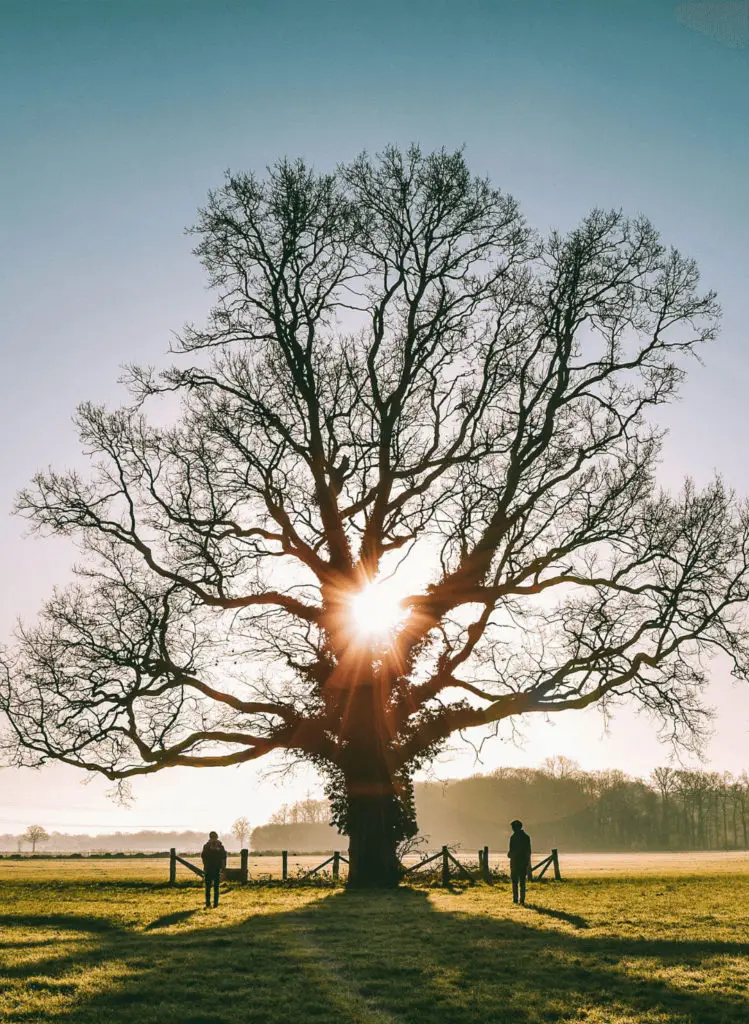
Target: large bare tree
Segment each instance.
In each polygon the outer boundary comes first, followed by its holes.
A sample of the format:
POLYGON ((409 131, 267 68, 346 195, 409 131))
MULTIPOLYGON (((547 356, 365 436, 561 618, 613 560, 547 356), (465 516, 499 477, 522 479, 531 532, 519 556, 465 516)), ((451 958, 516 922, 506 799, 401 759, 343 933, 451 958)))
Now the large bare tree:
POLYGON ((91 472, 41 473, 20 497, 19 508, 40 531, 77 537, 84 555, 75 586, 55 594, 7 658, 2 700, 19 765, 58 760, 120 780, 176 766, 214 767, 252 761, 277 750, 314 762, 328 780, 335 820, 350 837, 351 885, 389 885, 397 882, 396 843, 415 831, 411 775, 457 732, 533 713, 570 711, 629 697, 652 711, 681 738, 700 727, 705 655, 725 651, 739 677, 747 674, 748 510, 716 480, 701 491, 688 481, 674 497, 655 488, 662 435, 651 413, 676 395, 688 356, 716 333, 716 296, 700 293, 695 263, 663 245, 648 220, 595 210, 572 233, 540 236, 527 228, 513 199, 468 172, 462 153, 425 155, 414 149, 361 157, 331 174, 317 174, 303 162, 280 161, 264 178, 230 173, 199 215, 197 251, 217 297, 206 327, 186 327, 179 340, 180 362, 164 372, 129 367, 130 406, 113 411, 85 403, 76 418, 91 472), (376 583, 391 571, 413 583, 397 622, 384 630, 386 594, 376 583), (143 407, 166 393, 166 427, 148 423, 143 407), (366 629, 352 612, 362 591, 373 597, 366 629))

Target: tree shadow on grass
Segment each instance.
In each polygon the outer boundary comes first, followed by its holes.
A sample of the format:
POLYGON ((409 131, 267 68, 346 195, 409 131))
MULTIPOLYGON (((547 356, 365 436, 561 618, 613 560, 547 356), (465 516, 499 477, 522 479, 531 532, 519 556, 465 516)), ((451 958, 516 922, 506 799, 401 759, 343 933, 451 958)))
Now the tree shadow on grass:
POLYGON ((553 909, 530 903, 525 903, 526 910, 571 924, 579 930, 589 929, 589 925, 586 919, 581 916, 553 909))
POLYGON ((84 932, 119 931, 117 924, 103 916, 71 914, 39 914, 28 913, 24 914, 16 914, 0 915, 0 928, 18 927, 37 928, 41 925, 45 928, 84 932))
POLYGON ((148 931, 166 928, 185 921, 194 916, 197 911, 194 908, 189 910, 179 911, 164 915, 149 923, 144 927, 144 931, 148 931))
MULTIPOLYGON (((124 1024, 136 1018, 140 1024, 227 1024, 339 1022, 415 1024, 427 1019, 433 1024, 474 1024, 484 1022, 522 1024, 583 1019, 582 1010, 603 1020, 661 1020, 697 1024, 744 1024, 749 1018, 749 998, 740 988, 720 992, 695 986, 695 973, 711 971, 716 957, 743 957, 749 953, 749 943, 638 939, 534 926, 532 917, 496 918, 433 905, 425 891, 405 889, 392 893, 334 893, 287 912, 254 912, 252 897, 246 898, 246 918, 223 925, 216 918, 179 911, 137 928, 73 914, 25 915, 21 920, 27 927, 33 919, 36 934, 53 927, 85 935, 86 941, 61 949, 61 955, 16 965, 7 976, 68 999, 67 1008, 55 1004, 54 1019, 59 1024, 124 1024), (113 964, 112 973, 93 989, 70 992, 76 980, 100 965, 113 964)), ((20 1010, 6 1017, 7 1024, 39 1023, 52 1018, 20 1010)), ((574 925, 573 917, 535 906, 532 910, 574 925)), ((20 918, 7 916, 0 923, 9 927, 20 918)))

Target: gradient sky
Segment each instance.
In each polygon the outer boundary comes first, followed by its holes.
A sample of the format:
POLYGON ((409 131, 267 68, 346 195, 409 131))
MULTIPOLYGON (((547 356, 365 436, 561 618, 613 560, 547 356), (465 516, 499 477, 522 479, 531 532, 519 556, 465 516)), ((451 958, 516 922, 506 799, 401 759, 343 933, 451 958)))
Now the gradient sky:
MULTIPOLYGON (((118 367, 125 361, 161 362, 172 331, 206 311, 210 299, 184 229, 226 168, 260 170, 280 155, 303 155, 324 169, 385 144, 418 141, 426 148, 465 146, 469 165, 517 197, 532 224, 568 228, 594 205, 647 213, 668 240, 699 260, 705 284, 718 290, 724 309, 723 333, 691 376, 682 401, 664 416, 671 430, 663 468, 663 482, 675 485, 686 472, 703 481, 717 469, 740 491, 747 492, 749 272, 749 132, 749 2, 675 4, 666 0, 415 0, 274 2, 213 0, 4 0, 0 6, 0 304, 2 473, 0 477, 0 636, 7 636, 17 615, 31 617, 54 583, 65 579, 72 554, 64 543, 23 539, 24 524, 8 516, 14 495, 38 467, 80 461, 69 417, 81 399, 119 402, 118 367)), ((53 766, 40 772, 0 772, 0 832, 37 820, 51 828, 163 825, 225 828, 241 812, 259 824, 276 805, 317 787, 312 775, 262 782, 255 767, 213 772, 168 772, 136 784, 137 804, 126 811, 108 801, 101 780, 81 789, 77 772, 53 766)), ((536 764, 549 754, 564 753, 590 768, 617 767, 640 775, 667 758, 651 724, 627 711, 616 717, 606 737, 597 711, 532 724, 520 749, 506 738, 485 748, 481 766, 466 749, 443 756, 436 770, 443 777, 510 764, 536 764)), ((749 688, 732 685, 718 665, 707 699, 718 710, 709 766, 736 772, 748 766, 749 688)))

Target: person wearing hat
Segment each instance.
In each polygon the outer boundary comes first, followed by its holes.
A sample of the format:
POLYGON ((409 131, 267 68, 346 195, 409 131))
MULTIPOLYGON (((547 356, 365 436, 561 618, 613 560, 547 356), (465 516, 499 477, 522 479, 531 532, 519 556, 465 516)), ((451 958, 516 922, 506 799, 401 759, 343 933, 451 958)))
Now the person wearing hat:
POLYGON ((219 889, 221 870, 226 866, 227 854, 225 848, 219 839, 216 831, 210 831, 208 842, 204 845, 201 856, 204 870, 206 908, 210 907, 211 888, 213 888, 213 908, 217 907, 219 902, 219 889))
POLYGON ((525 903, 526 887, 526 881, 531 859, 531 841, 529 836, 523 829, 521 821, 517 819, 511 822, 512 833, 509 843, 508 857, 510 861, 510 868, 514 903, 522 905, 525 903))

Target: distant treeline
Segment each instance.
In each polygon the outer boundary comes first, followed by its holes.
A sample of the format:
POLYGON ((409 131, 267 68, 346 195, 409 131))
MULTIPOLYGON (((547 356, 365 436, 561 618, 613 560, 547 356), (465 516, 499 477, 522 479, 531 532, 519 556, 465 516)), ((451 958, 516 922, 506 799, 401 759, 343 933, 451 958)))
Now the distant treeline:
MULTIPOLYGON (((585 772, 575 763, 557 756, 536 769, 510 768, 457 780, 416 784, 416 802, 420 833, 429 849, 447 843, 472 851, 486 844, 497 852, 507 844, 510 819, 521 818, 532 837, 535 850, 541 852, 555 846, 570 852, 749 849, 749 775, 683 770, 668 767, 655 769, 648 779, 634 778, 620 771, 585 772)), ((330 826, 328 803, 310 799, 280 809, 267 824, 253 829, 250 847, 255 851, 287 850, 300 853, 347 848, 347 839, 330 826)), ((147 831, 91 836, 50 833, 49 841, 38 847, 38 853, 164 851, 174 847, 183 852, 201 850, 206 834, 197 831, 161 832, 147 831)), ((17 852, 19 836, 0 835, 0 851, 17 852)), ((238 849, 238 842, 228 834, 221 837, 229 850, 238 849)))
POLYGON ((484 844, 500 850, 507 841, 510 820, 521 817, 538 852, 555 846, 570 851, 692 850, 749 849, 749 776, 715 772, 678 770, 669 767, 656 769, 647 780, 632 777, 620 771, 584 772, 578 765, 563 758, 553 758, 538 769, 501 769, 491 774, 442 783, 429 783, 416 786, 416 802, 421 833, 429 837, 430 845, 454 842, 472 850, 484 844))
MULTIPOLYGON (((49 839, 42 842, 37 846, 37 853, 55 853, 162 852, 174 847, 181 851, 201 849, 206 840, 206 833, 195 831, 169 832, 162 831, 143 830, 136 832, 118 832, 101 835, 49 833, 49 839)), ((0 851, 13 853, 28 850, 28 844, 20 835, 0 834, 0 851)), ((230 844, 237 846, 236 841, 230 835, 223 839, 228 849, 230 844)))
POLYGON ((346 850, 348 846, 348 838, 339 834, 336 829, 330 826, 330 809, 327 801, 307 798, 290 805, 284 804, 272 815, 268 824, 254 828, 252 835, 252 850, 286 850, 301 853, 311 853, 323 850, 346 850))
MULTIPOLYGON (((429 849, 447 843, 472 851, 487 844, 495 851, 506 847, 511 819, 521 817, 538 852, 557 846, 571 852, 662 850, 749 849, 749 776, 745 773, 738 777, 725 773, 657 768, 646 781, 615 770, 587 772, 571 761, 561 757, 550 759, 539 769, 505 768, 493 773, 439 783, 418 783, 415 790, 419 831, 429 849)), ((299 851, 344 848, 347 840, 324 823, 329 815, 324 801, 306 801, 280 811, 271 823, 253 830, 252 848, 299 851)))

